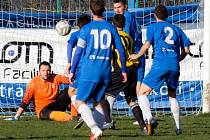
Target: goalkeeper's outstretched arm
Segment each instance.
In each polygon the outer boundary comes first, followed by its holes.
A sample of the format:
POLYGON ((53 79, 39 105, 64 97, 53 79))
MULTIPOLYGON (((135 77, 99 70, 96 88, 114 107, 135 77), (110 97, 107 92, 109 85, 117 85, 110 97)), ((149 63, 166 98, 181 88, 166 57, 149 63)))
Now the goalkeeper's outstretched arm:
POLYGON ((22 107, 19 107, 17 111, 15 116, 9 118, 3 119, 5 120, 14 121, 18 121, 21 115, 23 114, 24 110, 22 107))

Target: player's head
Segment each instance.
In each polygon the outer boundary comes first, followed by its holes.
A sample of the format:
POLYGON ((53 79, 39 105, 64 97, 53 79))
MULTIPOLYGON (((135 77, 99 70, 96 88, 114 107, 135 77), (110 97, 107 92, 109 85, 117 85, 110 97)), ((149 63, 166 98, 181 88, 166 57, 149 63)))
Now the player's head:
POLYGON ((158 18, 160 20, 166 20, 168 17, 168 12, 166 7, 162 5, 158 5, 155 9, 155 14, 156 18, 158 18))
POLYGON ((81 28, 86 24, 91 22, 91 20, 90 16, 86 14, 83 14, 79 16, 77 20, 77 24, 79 27, 80 28, 81 28))
POLYGON ((113 0, 113 4, 115 13, 118 14, 123 14, 126 9, 127 11, 127 0, 113 0))
POLYGON ((49 63, 45 61, 44 61, 40 63, 39 66, 39 73, 40 77, 42 80, 46 80, 50 77, 51 73, 51 67, 50 63, 49 63))
POLYGON ((102 17, 102 15, 105 10, 105 5, 104 0, 91 0, 90 3, 90 8, 92 12, 93 15, 100 17, 102 17))
POLYGON ((119 28, 124 28, 125 26, 125 20, 126 20, 124 15, 120 14, 117 14, 114 16, 112 21, 115 26, 119 28))

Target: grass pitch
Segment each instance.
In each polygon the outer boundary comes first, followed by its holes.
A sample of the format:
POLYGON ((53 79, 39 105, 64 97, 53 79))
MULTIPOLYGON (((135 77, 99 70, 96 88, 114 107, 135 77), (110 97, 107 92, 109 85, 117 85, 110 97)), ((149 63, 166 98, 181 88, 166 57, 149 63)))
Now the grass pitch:
MULTIPOLYGON (((155 136, 146 136, 142 134, 137 126, 133 124, 133 120, 134 121, 132 117, 115 117, 114 119, 116 122, 116 130, 105 130, 103 134, 102 140, 162 140, 210 140, 210 115, 188 116, 182 116, 182 122, 183 134, 178 136, 175 133, 175 128, 173 119, 170 115, 160 116, 156 117, 159 123, 158 127, 155 131, 155 136)), ((88 140, 90 131, 86 125, 84 124, 82 128, 76 130, 72 129, 74 125, 74 122, 66 123, 57 122, 49 121, 42 121, 38 120, 34 117, 24 117, 17 121, 4 121, 1 117, 0 122, 0 140, 13 139, 22 140, 26 140, 30 139, 35 140, 88 140)))

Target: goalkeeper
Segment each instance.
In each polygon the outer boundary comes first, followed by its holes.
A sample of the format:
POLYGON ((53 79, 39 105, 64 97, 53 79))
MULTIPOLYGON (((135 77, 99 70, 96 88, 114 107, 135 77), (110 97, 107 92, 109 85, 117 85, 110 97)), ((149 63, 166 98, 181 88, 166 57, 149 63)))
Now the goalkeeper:
POLYGON ((44 61, 40 63, 39 68, 39 75, 35 77, 31 80, 27 86, 25 94, 23 98, 20 106, 14 117, 5 119, 6 120, 19 120, 20 117, 30 103, 32 101, 33 101, 36 114, 39 119, 44 120, 63 121, 61 122, 69 121, 72 119, 71 115, 65 112, 68 107, 70 103, 70 98, 68 94, 67 90, 63 90, 59 95, 59 85, 62 84, 69 84, 69 78, 67 77, 56 74, 52 74, 51 71, 51 66, 48 62, 44 61))

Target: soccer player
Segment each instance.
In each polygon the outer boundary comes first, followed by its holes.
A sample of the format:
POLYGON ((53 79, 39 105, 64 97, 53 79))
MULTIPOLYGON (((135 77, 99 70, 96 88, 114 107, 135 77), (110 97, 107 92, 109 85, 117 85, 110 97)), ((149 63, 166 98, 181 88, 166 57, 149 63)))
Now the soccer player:
MULTIPOLYGON (((115 50, 116 54, 114 55, 113 56, 113 61, 112 65, 114 70, 113 70, 111 78, 111 82, 110 82, 106 92, 106 96, 110 96, 114 98, 119 94, 119 92, 123 91, 125 95, 125 98, 133 113, 135 118, 137 120, 141 130, 145 132, 146 130, 146 126, 143 117, 142 112, 139 106, 135 101, 137 96, 136 95, 137 72, 137 68, 139 63, 138 60, 128 61, 126 61, 127 72, 128 78, 126 83, 122 83, 121 74, 121 64, 119 60, 120 56, 117 50, 115 50)), ((128 34, 123 31, 123 29, 125 25, 125 19, 124 15, 120 14, 116 14, 113 18, 113 23, 117 28, 119 34, 121 38, 122 43, 125 48, 125 53, 127 59, 132 53, 133 55, 133 40, 128 34)), ((112 115, 107 108, 109 108, 109 104, 108 107, 105 100, 103 103, 105 115, 105 121, 104 128, 111 127, 113 127, 108 124, 113 124, 113 121, 111 117, 112 115)))
POLYGON ((124 49, 117 31, 115 27, 108 22, 103 19, 102 15, 105 9, 105 4, 103 0, 90 0, 90 7, 93 20, 92 22, 84 26, 80 31, 79 40, 78 38, 77 47, 74 56, 70 74, 70 82, 73 77, 78 63, 83 52, 84 54, 80 71, 80 78, 78 82, 78 86, 76 98, 76 106, 83 119, 87 125, 91 130, 90 139, 98 139, 102 134, 102 129, 104 121, 104 115, 103 110, 100 103, 104 98, 105 94, 105 91, 110 80, 111 74, 111 69, 112 45, 116 46, 117 49, 121 57, 120 56, 122 67, 122 72, 121 74, 123 83, 127 81, 127 78, 125 62, 125 54, 124 49), (87 101, 91 100, 92 98, 94 102, 94 107, 93 112, 87 105, 87 101))
MULTIPOLYGON (((69 94, 71 97, 71 114, 74 121, 74 118, 77 122, 78 121, 77 127, 73 127, 75 128, 78 128, 78 126, 81 126, 82 120, 79 121, 78 112, 76 108, 75 107, 75 102, 77 86, 77 82, 79 77, 79 67, 78 65, 77 70, 74 79, 73 83, 69 85, 69 91, 68 89, 69 94)), ((68 75, 70 72, 71 62, 73 49, 75 48, 79 37, 80 30, 77 31, 72 33, 68 41, 67 49, 67 53, 68 63, 65 70, 68 75)), ((90 16, 86 14, 83 14, 79 16, 77 20, 77 24, 80 29, 86 24, 91 22, 91 20, 90 16)))
MULTIPOLYGON (((140 26, 138 28, 137 26, 137 22, 135 16, 132 14, 127 10, 128 6, 127 4, 127 0, 113 0, 113 4, 114 10, 116 14, 123 14, 125 16, 126 20, 125 27, 124 26, 123 31, 127 33, 127 34, 131 36, 134 41, 133 48, 134 53, 138 53, 140 49, 142 46, 142 34, 140 26)), ((137 87, 137 92, 138 92, 142 81, 144 76, 145 66, 145 57, 143 54, 139 59, 139 63, 137 73, 138 78, 137 80, 137 84, 136 89, 137 87)))
POLYGON ((27 86, 25 93, 20 106, 16 114, 13 118, 9 118, 6 120, 18 120, 31 101, 33 101, 35 109, 36 114, 39 119, 43 120, 64 121, 69 121, 72 119, 71 115, 65 112, 68 107, 70 103, 70 97, 67 92, 67 90, 62 92, 59 95, 59 85, 62 84, 69 84, 69 78, 67 77, 51 73, 51 66, 48 62, 44 61, 39 64, 39 75, 35 77, 31 80, 27 86))
MULTIPOLYGON (((116 14, 120 14, 124 15, 126 20, 125 22, 125 26, 123 29, 123 31, 127 33, 128 35, 132 37, 133 41, 133 51, 134 53, 138 53, 142 45, 142 34, 140 28, 137 28, 136 20, 134 16, 129 12, 127 10, 128 5, 126 0, 113 0, 113 4, 114 10, 116 14)), ((145 57, 144 55, 139 58, 139 64, 137 70, 137 76, 136 93, 137 91, 137 94, 139 89, 144 76, 145 66, 145 57)), ((111 111, 112 110, 114 102, 116 98, 112 96, 107 96, 107 98, 106 98, 110 106, 111 111)), ((105 125, 106 125, 110 126, 114 124, 112 123, 110 124, 106 123, 105 125)), ((110 108, 106 107, 107 110, 110 108)))
POLYGON ((162 5, 158 5, 155 9, 155 17, 157 22, 147 27, 146 37, 146 41, 141 49, 138 54, 131 55, 129 60, 133 60, 140 57, 149 49, 150 45, 154 45, 154 55, 153 64, 149 73, 145 77, 138 93, 138 102, 142 110, 146 115, 148 122, 148 135, 153 135, 153 130, 152 126, 150 122, 152 117, 150 106, 147 96, 153 89, 159 90, 163 83, 166 82, 168 89, 168 93, 169 99, 171 106, 171 110, 175 121, 176 127, 176 133, 177 135, 181 134, 179 110, 179 106, 178 102, 176 98, 176 90, 178 83, 180 73, 180 69, 179 62, 184 59, 189 52, 189 46, 191 42, 190 41, 182 30, 178 27, 167 22, 166 21, 168 15, 167 8, 162 5), (180 47, 181 49, 181 55, 180 52, 180 47))

